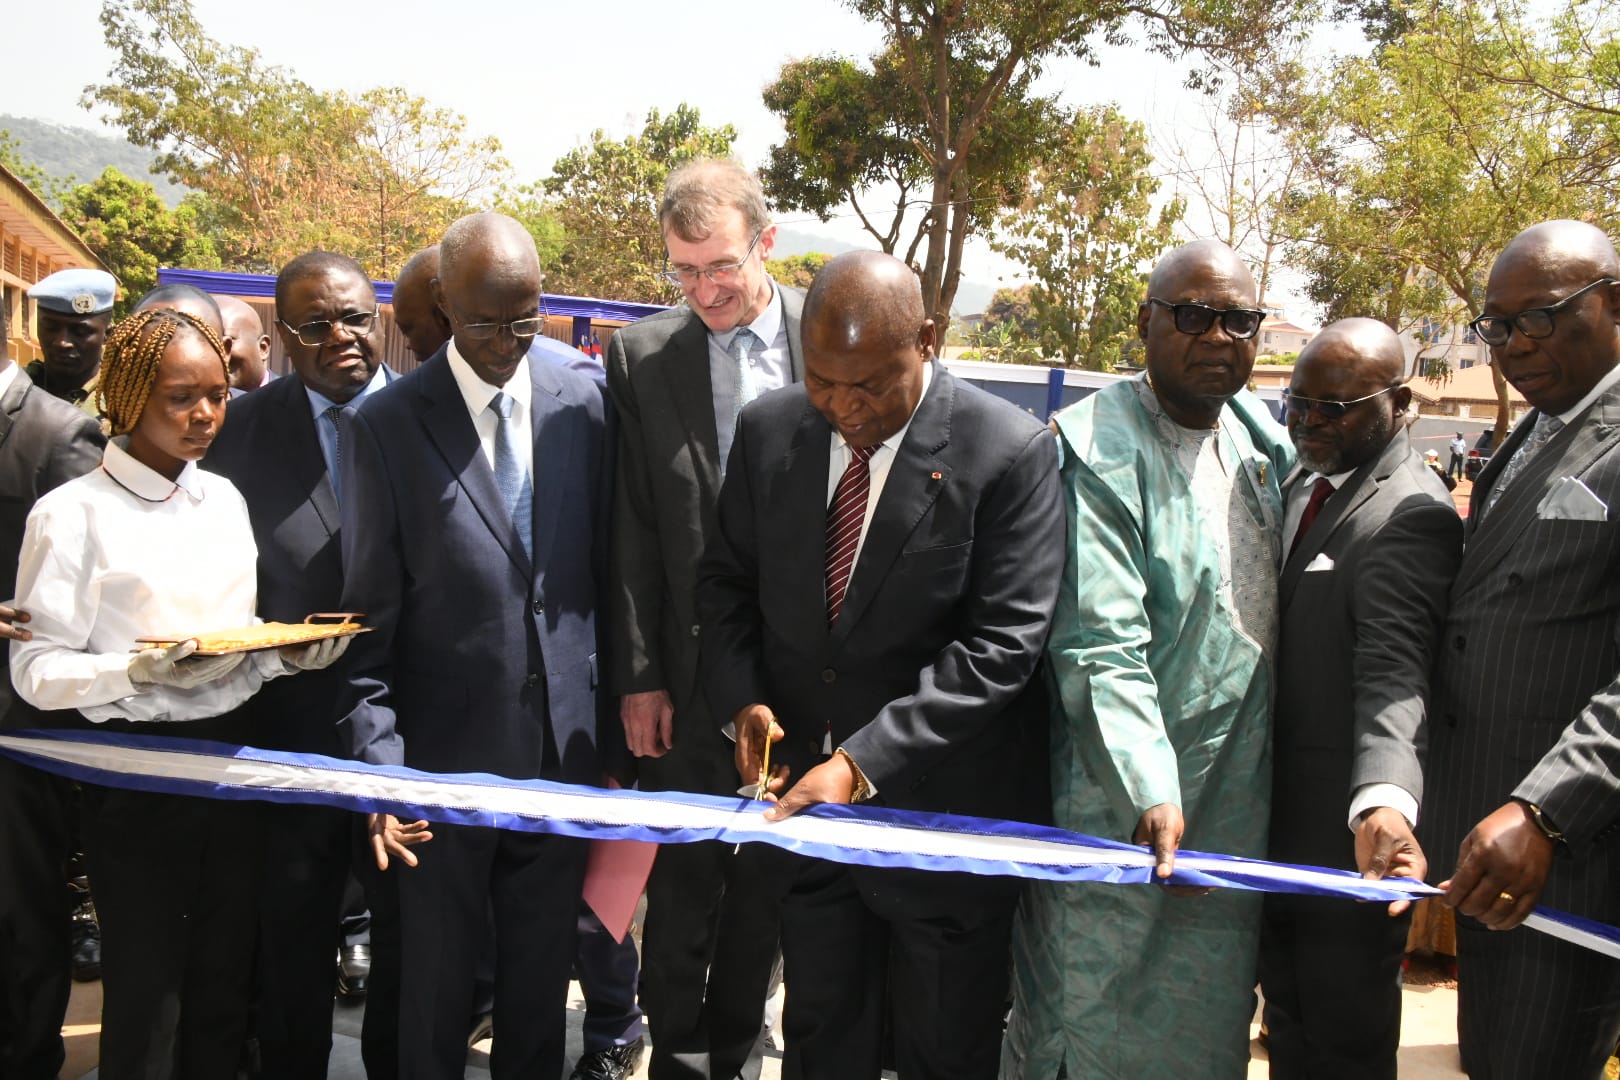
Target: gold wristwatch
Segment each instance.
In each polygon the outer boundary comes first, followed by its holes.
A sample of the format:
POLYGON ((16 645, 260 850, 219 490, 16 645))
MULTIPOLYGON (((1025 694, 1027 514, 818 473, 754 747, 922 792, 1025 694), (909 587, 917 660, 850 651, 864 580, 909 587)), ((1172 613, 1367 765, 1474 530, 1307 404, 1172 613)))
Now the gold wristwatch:
POLYGON ((863 772, 850 754, 844 748, 840 747, 835 750, 835 754, 842 756, 850 767, 854 777, 854 782, 850 797, 851 803, 858 803, 870 797, 872 787, 863 772))
POLYGON ((1564 834, 1553 825, 1539 805, 1522 798, 1513 799, 1526 809, 1533 823, 1543 835, 1557 847, 1563 847, 1567 844, 1564 834))

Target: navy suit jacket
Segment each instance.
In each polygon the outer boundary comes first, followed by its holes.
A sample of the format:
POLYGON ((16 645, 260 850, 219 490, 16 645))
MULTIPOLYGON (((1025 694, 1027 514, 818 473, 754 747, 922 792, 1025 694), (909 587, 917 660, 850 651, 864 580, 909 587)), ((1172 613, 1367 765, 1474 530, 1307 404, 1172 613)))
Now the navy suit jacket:
MULTIPOLYGON (((257 547, 258 614, 266 621, 300 622, 310 613, 341 611, 343 576, 339 536, 340 518, 304 384, 295 374, 230 400, 221 430, 201 467, 226 477, 239 489, 247 505, 257 547)), ((341 685, 342 662, 332 668, 268 682, 246 705, 253 745, 274 749, 345 757, 348 748, 339 740, 332 710, 341 685)), ((400 377, 385 367, 385 379, 390 383, 400 377)))
POLYGON ((799 384, 768 393, 744 408, 719 499, 718 527, 708 540, 696 580, 703 686, 718 722, 753 702, 769 705, 786 733, 772 759, 791 768, 789 787, 820 759, 824 735, 847 750, 878 789, 877 802, 893 807, 1030 820, 1048 819, 1049 710, 1038 672, 1062 575, 1064 529, 1055 440, 1041 422, 936 366, 932 384, 912 419, 873 514, 836 625, 827 625, 824 570, 831 429, 799 384))
POLYGON ((353 754, 362 760, 448 773, 477 772, 593 783, 616 761, 624 740, 616 718, 598 704, 597 605, 605 583, 606 518, 611 479, 611 421, 602 391, 583 376, 557 365, 531 362, 533 453, 532 561, 510 522, 443 347, 421 367, 363 402, 350 421, 342 468, 343 609, 364 612, 375 632, 358 636, 352 648, 339 715, 353 754), (607 736, 608 761, 598 756, 598 726, 607 736))

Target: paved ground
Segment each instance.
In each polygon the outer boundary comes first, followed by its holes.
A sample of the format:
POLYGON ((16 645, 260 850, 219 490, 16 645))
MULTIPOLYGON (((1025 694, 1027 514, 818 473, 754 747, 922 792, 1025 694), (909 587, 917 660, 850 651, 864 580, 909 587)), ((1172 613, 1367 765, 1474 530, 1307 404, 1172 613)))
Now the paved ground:
MULTIPOLYGON (((1408 986, 1404 992, 1403 1029, 1398 1071, 1403 1080, 1435 1080, 1462 1076, 1457 1056, 1455 1030, 1455 990, 1438 986, 1408 986)), ((68 1064, 61 1075, 68 1080, 94 1076, 96 1037, 99 1030, 100 984, 76 985, 65 1030, 69 1048, 68 1064)), ((365 1080, 360 1060, 358 1037, 363 1008, 338 1005, 334 1013, 335 1043, 329 1080, 365 1080)), ((583 1002, 576 983, 572 988, 569 1018, 569 1063, 579 1055, 583 1002)), ((469 1055, 467 1077, 487 1078, 487 1043, 469 1055)), ((1264 1049, 1252 1041, 1250 1078, 1266 1078, 1269 1074, 1264 1049)), ((762 1080, 780 1080, 780 1054, 772 1054, 765 1063, 762 1080)), ((646 1077, 645 1061, 635 1077, 646 1077)), ((1258 1022, 1251 1031, 1251 1037, 1258 1035, 1258 1022)))

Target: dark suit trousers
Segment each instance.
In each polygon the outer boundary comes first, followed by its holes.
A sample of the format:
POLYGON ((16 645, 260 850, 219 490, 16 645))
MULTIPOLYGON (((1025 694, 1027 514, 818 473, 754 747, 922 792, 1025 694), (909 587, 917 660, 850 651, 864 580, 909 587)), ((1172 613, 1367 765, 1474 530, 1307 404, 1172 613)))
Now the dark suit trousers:
POLYGON ((1471 918, 1457 916, 1459 1042, 1464 1069, 1473 1080, 1592 1080, 1603 1075, 1604 1065, 1620 1038, 1620 962, 1527 928, 1493 933, 1471 918))
POLYGON ((772 882, 759 845, 746 845, 735 855, 732 845, 709 842, 661 845, 648 881, 642 956, 642 1003, 652 1036, 650 1080, 730 1080, 736 1076, 757 1080, 762 1066, 762 1029, 766 995, 778 949, 780 888, 772 882))
POLYGON ((103 1005, 99 1076, 106 1080, 211 1080, 234 1076, 247 1028, 261 863, 257 803, 85 787, 85 831, 90 874, 102 932, 103 1005))
POLYGON ((1336 898, 1268 894, 1265 898, 1259 969, 1264 998, 1271 1076, 1315 1080, 1394 1080, 1400 1036, 1401 1008, 1401 966, 1411 915, 1390 918, 1385 904, 1359 904, 1336 898))
MULTIPOLYGON (((335 991, 335 956, 342 939, 340 920, 345 890, 355 859, 369 856, 369 844, 362 849, 363 818, 351 812, 324 807, 288 804, 263 807, 264 864, 258 963, 257 1028, 265 1075, 290 1080, 326 1077, 331 1048, 332 1003, 335 991)), ((373 966, 361 1048, 372 1080, 397 1073, 398 934, 396 909, 391 953, 388 934, 377 931, 372 942, 373 966)))
POLYGON ((388 874, 397 874, 403 943, 400 1019, 400 1075, 408 1080, 461 1078, 464 1074, 476 968, 493 908, 497 948, 494 1026, 499 1035, 492 1049, 491 1072, 496 1079, 541 1077, 550 1080, 563 1072, 567 987, 575 959, 576 929, 587 847, 585 841, 480 827, 434 824, 432 842, 415 849, 421 864, 414 868, 392 863, 388 874))
POLYGON ((906 1080, 991 1080, 998 1075, 1003 1019, 1008 999, 1011 925, 1022 883, 1015 879, 918 871, 854 868, 774 850, 770 853, 788 890, 782 905, 782 942, 788 991, 784 1024, 786 1043, 783 1076, 794 1080, 876 1080, 882 1068, 885 1002, 889 1002, 895 1071, 906 1080))
POLYGON ((70 902, 66 887, 67 865, 73 844, 74 792, 71 782, 0 756, 0 1076, 22 1080, 49 1080, 56 1076, 65 1058, 61 1029, 70 994, 70 902))
POLYGON ((583 1024, 583 1052, 589 1054, 633 1042, 643 1035, 642 1014, 636 1000, 639 966, 639 958, 633 938, 627 933, 623 941, 616 941, 590 907, 581 902, 578 916, 575 972, 585 1001, 585 1016, 583 1024))

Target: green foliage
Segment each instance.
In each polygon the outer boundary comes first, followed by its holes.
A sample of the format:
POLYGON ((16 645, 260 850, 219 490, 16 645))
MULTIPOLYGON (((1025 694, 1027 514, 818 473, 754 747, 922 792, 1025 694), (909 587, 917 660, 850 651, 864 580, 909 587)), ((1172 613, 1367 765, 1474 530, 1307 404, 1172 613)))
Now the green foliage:
POLYGON ((1255 361, 1256 365, 1280 366, 1292 365, 1297 361, 1299 353, 1295 351, 1281 354, 1274 354, 1258 355, 1255 361))
POLYGON ((559 261, 567 244, 567 233, 556 210, 548 203, 539 184, 502 189, 495 199, 493 209, 512 217, 522 223, 534 239, 542 268, 547 273, 546 290, 557 293, 559 283, 552 271, 559 261))
POLYGON ((1176 199, 1154 216, 1150 203, 1160 184, 1153 175, 1144 126, 1128 120, 1113 107, 1079 111, 1068 119, 1061 139, 1052 144, 1033 172, 1026 201, 1003 214, 991 248, 1021 263, 1036 281, 1028 295, 1033 325, 1020 331, 1049 357, 1071 365, 1106 371, 1119 361, 1126 343, 1134 336, 1137 310, 1146 292, 1144 270, 1170 243, 1184 206, 1176 199))
POLYGON ((121 317, 129 303, 157 284, 159 266, 213 268, 219 263, 211 242, 198 230, 202 218, 198 202, 183 203, 181 207, 171 211, 149 183, 132 179, 110 166, 96 180, 69 188, 63 196, 60 214, 122 283, 118 312, 121 317))
POLYGON ((974 348, 970 355, 964 354, 963 358, 1015 364, 1041 364, 1045 362, 1038 347, 1030 340, 1022 336, 1012 322, 997 322, 987 324, 982 322, 969 336, 974 348))
POLYGON ((766 271, 776 281, 782 284, 803 289, 809 289, 815 275, 833 256, 827 253, 813 252, 766 261, 766 271))
MULTIPOLYGON (((1564 138, 1568 123, 1550 112, 1531 86, 1500 78, 1523 48, 1524 30, 1508 18, 1487 29, 1466 5, 1454 9, 1438 5, 1409 11, 1413 21, 1408 33, 1368 55, 1348 58, 1309 78, 1297 70, 1277 80, 1271 100, 1274 118, 1287 127, 1309 163, 1310 175, 1289 206, 1293 261, 1307 273, 1311 297, 1327 302, 1330 317, 1371 314, 1403 333, 1426 318, 1454 324, 1478 314, 1489 267, 1509 238, 1529 224, 1559 216, 1606 218, 1612 211, 1599 186, 1581 182, 1584 166, 1564 138)), ((1497 372, 1498 396, 1505 409, 1507 388, 1497 372)))
POLYGON ((598 128, 589 142, 559 159, 541 185, 545 207, 554 213, 566 239, 554 269, 549 272, 548 287, 554 291, 619 300, 653 303, 673 303, 680 293, 657 276, 666 255, 657 213, 665 181, 672 168, 698 157, 729 156, 737 134, 732 126, 708 127, 702 124, 699 111, 683 103, 667 116, 652 108, 641 132, 615 141, 598 128))
POLYGON ((1014 336, 1031 341, 1038 333, 1038 322, 1033 309, 1032 295, 1033 287, 1028 284, 1009 288, 1000 288, 993 295, 983 314, 983 318, 979 325, 981 332, 991 332, 1003 325, 1010 327, 1014 336))
POLYGON ((845 0, 845 6, 884 29, 885 47, 863 64, 838 56, 791 63, 765 92, 766 105, 783 120, 787 139, 772 151, 766 188, 778 205, 827 215, 848 201, 884 249, 918 264, 925 305, 942 327, 948 322, 967 238, 984 231, 999 210, 1022 203, 1032 163, 1062 126, 1055 102, 1033 90, 1045 64, 1056 57, 1092 57, 1095 42, 1125 40, 1135 32, 1153 50, 1197 61, 1188 65, 1190 84, 1216 82, 1216 64, 1249 64, 1261 50, 1295 33, 1311 0, 1225 0, 1217 5, 1191 5, 1165 0, 1123 5, 1090 0, 978 0, 845 0), (887 229, 862 203, 874 189, 891 183, 898 193, 887 229), (900 220, 922 203, 908 240, 900 220))
POLYGON ((268 64, 257 50, 218 42, 208 36, 187 0, 104 0, 101 17, 105 40, 115 57, 108 82, 87 88, 82 104, 105 110, 135 144, 159 151, 155 168, 209 198, 221 253, 232 268, 272 271, 296 254, 319 247, 350 252, 377 275, 390 276, 414 250, 436 240, 444 225, 464 212, 507 166, 494 139, 468 139, 463 118, 395 88, 372 89, 356 97, 316 90, 283 68, 268 64))

